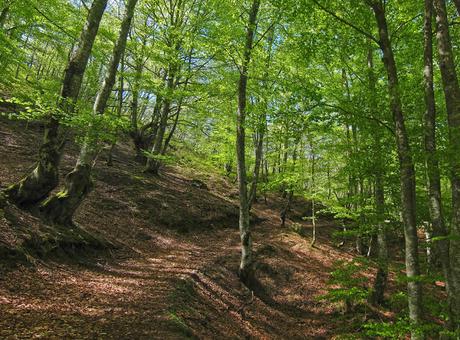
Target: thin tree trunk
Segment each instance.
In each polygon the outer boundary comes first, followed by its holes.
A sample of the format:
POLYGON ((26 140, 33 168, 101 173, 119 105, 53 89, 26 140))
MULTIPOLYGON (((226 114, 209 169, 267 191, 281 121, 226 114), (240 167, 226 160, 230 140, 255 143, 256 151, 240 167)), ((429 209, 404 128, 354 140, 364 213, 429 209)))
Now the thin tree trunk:
POLYGON ((263 144, 265 132, 265 128, 259 130, 257 134, 255 152, 255 162, 253 174, 253 178, 250 186, 248 202, 249 206, 249 210, 250 210, 257 197, 257 186, 259 179, 261 164, 263 156, 263 144))
MULTIPOLYGON (((43 143, 39 150, 39 155, 37 165, 31 173, 17 183, 6 189, 6 194, 8 198, 16 203, 21 205, 37 203, 47 196, 58 184, 59 178, 59 166, 62 152, 65 142, 64 130, 60 127, 59 119, 55 116, 51 116, 46 123, 43 143)), ((81 33, 78 46, 72 53, 66 68, 62 84, 58 106, 60 110, 66 113, 72 113, 81 88, 83 77, 104 10, 107 4, 107 0, 94 0, 88 14, 86 23, 81 33)))
MULTIPOLYGON (((255 154, 255 162, 253 176, 249 191, 249 209, 251 210, 253 204, 257 197, 257 186, 259 181, 259 177, 263 156, 264 139, 266 131, 267 121, 266 111, 268 108, 268 104, 266 100, 264 100, 265 105, 264 110, 260 117, 259 125, 256 133, 255 154)), ((268 74, 270 67, 274 37, 274 28, 271 28, 269 34, 267 38, 268 48, 268 52, 265 64, 264 81, 263 87, 265 88, 267 87, 267 82, 268 74)))
MULTIPOLYGON (((432 26, 433 14, 433 0, 425 0, 424 42, 424 76, 425 98, 426 111, 425 112, 425 143, 427 183, 429 199, 429 207, 431 223, 430 230, 427 230, 427 237, 432 228, 433 233, 432 237, 441 237, 441 239, 435 243, 430 242, 428 245, 433 248, 435 253, 440 261, 445 278, 448 303, 449 320, 453 320, 452 309, 454 295, 451 288, 452 286, 450 274, 449 240, 445 238, 448 234, 444 221, 442 206, 441 192, 440 173, 436 147, 436 111, 433 78, 433 40, 432 36, 433 32, 432 26)), ((427 247, 427 252, 431 249, 427 247)), ((430 258, 427 253, 428 260, 430 258)), ((433 255, 431 250, 431 257, 433 255)))
POLYGON ((166 154, 167 150, 177 128, 178 123, 181 111, 181 106, 182 104, 180 103, 175 114, 175 116, 173 124, 164 143, 163 150, 162 148, 161 154, 164 155, 166 154))
POLYGON ((386 290, 388 279, 388 256, 387 233, 386 226, 384 220, 384 211, 385 207, 384 188, 383 177, 380 173, 376 173, 375 182, 375 204, 378 221, 377 240, 377 257, 378 266, 376 275, 373 286, 373 291, 371 297, 371 303, 381 305, 384 303, 384 295, 386 290))
POLYGON ((253 0, 248 20, 243 58, 238 85, 237 133, 236 149, 237 157, 237 167, 239 194, 239 226, 241 242, 241 260, 239 268, 239 276, 241 281, 249 286, 252 273, 253 256, 252 251, 252 237, 250 228, 246 165, 245 156, 245 122, 246 116, 247 94, 248 71, 250 62, 256 25, 257 16, 260 5, 260 0, 253 0))
MULTIPOLYGON (((146 160, 144 153, 145 150, 149 148, 142 129, 139 126, 140 121, 139 106, 139 99, 140 85, 145 62, 143 55, 147 44, 147 40, 144 36, 142 40, 140 55, 135 58, 134 77, 131 88, 132 94, 131 93, 130 116, 130 131, 129 133, 134 145, 135 153, 135 159, 140 163, 145 164, 146 160)), ((154 118, 157 111, 156 109, 161 101, 157 95, 154 111, 154 118)))
MULTIPOLYGON (((419 325, 422 320, 422 300, 421 285, 418 279, 420 273, 418 253, 418 243, 416 221, 415 178, 415 171, 403 114, 396 65, 388 31, 387 23, 383 3, 380 1, 369 1, 377 22, 380 39, 380 46, 383 53, 383 60, 388 78, 388 87, 390 98, 390 108, 393 114, 393 118, 395 127, 395 133, 400 169, 401 193, 401 203, 405 240, 405 258, 408 294, 409 318, 414 325, 419 325)), ((419 339, 424 337, 414 330, 411 333, 412 339, 419 339)))
POLYGON ((456 7, 458 15, 460 15, 460 0, 453 0, 454 3, 456 7))
MULTIPOLYGON (((120 65, 119 86, 118 90, 117 117, 122 117, 123 103, 124 81, 124 53, 121 58, 120 65)), ((113 166, 113 151, 116 145, 117 141, 118 130, 117 132, 114 140, 111 144, 111 146, 109 150, 107 161, 107 166, 113 166)))
MULTIPOLYGON (((451 234, 449 249, 450 270, 446 278, 450 284, 449 288, 452 298, 450 307, 452 314, 452 325, 454 329, 460 330, 460 88, 457 74, 455 66, 451 40, 449 31, 446 5, 444 0, 435 0, 434 5, 436 13, 437 37, 439 61, 448 117, 449 139, 449 157, 451 169, 452 209, 451 234)), ((445 253, 441 256, 448 256, 445 253)))
MULTIPOLYGON (((375 186, 374 195, 375 209, 377 217, 377 260, 378 266, 376 275, 373 286, 373 291, 371 295, 371 303, 378 305, 384 304, 384 296, 386 289, 388 278, 388 256, 387 233, 386 226, 384 222, 385 203, 384 190, 384 180, 385 166, 381 159, 382 151, 382 134, 379 127, 375 125, 374 142, 374 151, 375 157, 374 161, 375 177, 375 186)), ((374 111, 376 107, 376 77, 374 71, 373 50, 370 45, 368 52, 368 77, 370 97, 369 108, 374 111)))
MULTIPOLYGON (((174 90, 175 82, 175 76, 171 66, 168 72, 167 83, 167 90, 168 94, 163 100, 163 105, 160 119, 158 129, 156 134, 154 144, 151 153, 153 157, 160 156, 163 149, 163 143, 166 130, 168 122, 168 119, 171 107, 172 98, 171 97, 174 90)), ((145 171, 153 174, 158 175, 162 163, 159 159, 153 158, 148 158, 145 171)))
POLYGON ((311 247, 314 247, 316 243, 317 238, 316 223, 316 202, 315 198, 316 192, 316 178, 315 180, 316 173, 316 169, 315 165, 316 161, 316 157, 315 157, 313 141, 311 139, 310 144, 312 158, 311 163, 311 180, 312 202, 312 211, 311 215, 312 223, 312 236, 311 247))
MULTIPOLYGON (((66 177, 64 187, 60 192, 48 198, 41 206, 41 211, 45 219, 53 223, 65 224, 71 223, 73 215, 76 210, 91 190, 93 186, 91 179, 92 168, 94 164, 99 151, 98 138, 91 138, 89 132, 83 143, 79 157, 74 168, 66 177)), ((106 75, 100 90, 97 95, 93 109, 93 113, 99 115, 103 114, 105 110, 115 82, 118 67, 126 46, 127 37, 130 29, 135 7, 138 0, 129 0, 126 7, 126 11, 123 19, 117 41, 114 46, 112 56, 108 66, 106 75)))
POLYGON ((286 218, 291 206, 294 192, 292 189, 290 189, 285 191, 287 194, 287 198, 286 203, 282 210, 280 214, 281 223, 281 227, 285 227, 286 218))
MULTIPOLYGON (((286 226, 285 225, 286 219, 292 203, 294 192, 292 183, 290 183, 288 188, 284 191, 287 197, 286 203, 282 210, 280 214, 281 224, 282 227, 286 226)), ((297 146, 298 140, 297 142, 296 140, 292 158, 293 162, 293 167, 294 169, 296 164, 297 158, 297 146)), ((285 168, 285 172, 289 169, 285 168)))

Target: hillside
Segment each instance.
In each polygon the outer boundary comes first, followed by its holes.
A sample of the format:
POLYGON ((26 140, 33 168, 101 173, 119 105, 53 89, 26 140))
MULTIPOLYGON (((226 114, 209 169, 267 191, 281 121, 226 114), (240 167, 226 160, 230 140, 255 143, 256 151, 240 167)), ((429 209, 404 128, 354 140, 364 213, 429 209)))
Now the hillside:
POLYGON ((0 259, 0 338, 74 338, 173 339, 177 338, 332 339, 460 339, 460 82, 458 56, 460 49, 460 0, 391 1, 295 0, 1 0, 0 5, 0 259))
MULTIPOLYGON (((320 221, 318 230, 319 239, 317 248, 311 248, 309 239, 279 226, 279 209, 275 198, 256 204, 254 211, 254 236, 258 265, 257 276, 261 285, 255 296, 240 282, 236 274, 239 258, 238 217, 233 185, 214 175, 194 174, 208 186, 209 190, 192 185, 191 169, 169 167, 161 177, 146 176, 132 158, 128 143, 117 146, 112 167, 106 166, 102 154, 95 171, 96 187, 77 214, 76 223, 88 231, 112 243, 111 250, 87 253, 83 248, 75 258, 70 250, 28 255, 28 261, 13 265, 3 263, 0 284, 0 338, 42 337, 47 338, 150 338, 165 339, 194 337, 201 338, 330 338, 346 329, 335 307, 316 298, 326 292, 326 285, 333 262, 338 259, 351 259, 351 252, 333 246, 331 235, 335 228, 329 221, 320 221)), ((13 182, 31 166, 40 136, 40 127, 1 121, 1 184, 13 182)), ((2 221, 2 244, 21 246, 15 226, 2 221)), ((16 215, 25 228, 44 228, 35 217, 16 209, 16 215)), ((69 170, 75 155, 75 146, 69 145, 69 155, 64 160, 62 170, 69 170)), ((304 206, 297 201, 293 214, 304 206)))

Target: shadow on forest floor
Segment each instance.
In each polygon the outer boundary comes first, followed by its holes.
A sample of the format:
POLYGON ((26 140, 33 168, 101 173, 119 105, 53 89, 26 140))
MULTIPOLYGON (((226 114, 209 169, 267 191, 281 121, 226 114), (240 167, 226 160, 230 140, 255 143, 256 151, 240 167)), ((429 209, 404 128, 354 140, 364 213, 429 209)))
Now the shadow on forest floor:
MULTIPOLYGON (((129 143, 123 142, 115 150, 113 167, 107 167, 102 153, 94 174, 96 187, 78 211, 75 221, 87 230, 96 233, 117 246, 108 252, 91 255, 79 262, 66 258, 32 259, 34 266, 20 264, 0 275, 0 337, 91 338, 135 339, 208 338, 330 338, 343 331, 346 324, 337 320, 330 322, 336 314, 335 306, 317 298, 326 292, 329 273, 336 259, 352 259, 350 248, 335 248, 330 241, 335 228, 332 221, 319 221, 317 248, 310 248, 308 239, 279 226, 279 200, 270 198, 267 205, 262 202, 255 205, 253 218, 257 289, 254 294, 240 283, 236 274, 239 258, 238 210, 233 185, 222 178, 210 178, 198 173, 192 179, 179 167, 167 167, 160 178, 145 174, 142 167, 133 160, 129 143), (194 179, 206 182, 208 189, 192 186, 194 179)), ((0 120, 0 148, 1 186, 11 183, 31 169, 41 137, 41 126, 33 124, 26 128, 22 123, 0 120)), ((64 175, 72 168, 78 149, 76 145, 68 144, 60 175, 64 175)), ((27 228, 40 228, 40 221, 26 213, 17 211, 17 216, 22 222, 22 232, 27 233, 27 228)), ((2 242, 19 242, 12 226, 1 222, 2 242)), ((295 217, 308 204, 298 201, 294 212, 295 217)))

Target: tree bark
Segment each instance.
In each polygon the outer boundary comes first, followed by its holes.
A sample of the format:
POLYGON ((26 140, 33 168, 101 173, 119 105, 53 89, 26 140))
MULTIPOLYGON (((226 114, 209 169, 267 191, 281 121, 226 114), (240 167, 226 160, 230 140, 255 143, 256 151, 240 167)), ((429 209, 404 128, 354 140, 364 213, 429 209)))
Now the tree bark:
MULTIPOLYGON (((122 114, 124 101, 123 95, 124 91, 124 54, 123 54, 120 61, 120 73, 118 83, 117 109, 117 117, 121 118, 122 114)), ((117 138, 118 132, 117 130, 116 135, 114 140, 111 144, 111 146, 109 150, 107 161, 107 166, 113 166, 113 151, 116 145, 117 141, 117 138)))
POLYGON ((453 0, 454 3, 456 7, 458 15, 460 15, 460 0, 453 0))
POLYGON ((316 202, 315 198, 316 192, 316 166, 315 168, 316 163, 316 159, 315 150, 313 142, 313 137, 310 141, 311 157, 312 155, 311 164, 311 177, 312 205, 312 211, 311 215, 312 225, 312 240, 310 245, 311 247, 315 247, 316 242, 317 238, 316 221, 316 202))
POLYGON ((374 281, 373 290, 371 298, 371 303, 381 305, 384 303, 384 296, 388 280, 388 256, 387 233, 386 226, 384 220, 384 213, 385 205, 383 176, 376 172, 375 185, 375 200, 376 214, 378 219, 377 242, 377 254, 378 258, 377 260, 378 264, 377 273, 374 281))
POLYGON ((444 0, 435 0, 434 5, 436 14, 437 38, 437 42, 440 68, 446 104, 448 118, 449 140, 449 157, 451 169, 452 211, 449 252, 450 269, 447 278, 450 282, 449 290, 451 290, 452 299, 450 309, 452 313, 452 327, 457 330, 460 330, 460 88, 457 74, 455 66, 451 40, 449 31, 446 5, 444 0))
MULTIPOLYGON (((373 286, 373 291, 371 295, 371 303, 375 305, 382 305, 384 302, 384 296, 386 289, 388 278, 388 256, 387 233, 386 226, 384 220, 385 207, 384 186, 384 179, 385 167, 381 157, 382 153, 382 134, 379 126, 373 125, 374 137, 374 152, 375 156, 374 161, 375 176, 374 181, 375 188, 374 193, 374 202, 377 221, 377 262, 378 266, 376 275, 373 286)), ((376 98, 376 78, 374 70, 373 49, 369 45, 368 56, 368 77, 370 97, 369 107, 371 111, 375 111, 377 105, 376 98)), ((375 112, 370 114, 374 116, 375 112)))
MULTIPOLYGON (((93 186, 91 182, 91 172, 100 148, 98 145, 98 138, 92 138, 88 133, 83 143, 78 160, 73 170, 66 177, 64 187, 61 191, 50 197, 41 205, 40 209, 45 219, 52 223, 64 224, 71 223, 73 215, 76 210, 91 190, 93 186)), ((113 50, 112 56, 108 66, 106 75, 96 98, 93 109, 93 113, 99 115, 104 113, 109 98, 115 83, 117 71, 121 58, 124 52, 129 31, 134 13, 134 9, 138 0, 129 0, 126 7, 126 11, 122 21, 118 38, 113 50)))
POLYGON ((436 111, 433 78, 433 31, 432 27, 433 13, 433 0, 425 0, 424 42, 424 76, 425 98, 426 111, 425 112, 425 142, 426 164, 427 185, 429 200, 429 208, 431 223, 432 237, 442 237, 436 243, 430 242, 431 250, 431 256, 435 255, 440 261, 446 282, 446 287, 450 328, 454 327, 452 321, 455 317, 452 312, 453 300, 455 296, 452 287, 450 268, 449 241, 446 237, 448 236, 448 231, 445 225, 442 206, 441 192, 440 173, 436 147, 436 111))
POLYGON ((249 206, 249 211, 256 200, 257 192, 257 186, 259 179, 260 170, 262 162, 263 154, 263 144, 265 132, 265 125, 263 129, 262 127, 257 134, 255 146, 255 162, 253 174, 253 178, 250 186, 248 202, 249 206))
MULTIPOLYGON (((180 114, 181 114, 184 97, 182 96, 179 100, 177 107, 173 124, 169 131, 168 135, 165 140, 161 153, 163 155, 165 155, 176 130, 178 125, 180 114)), ((184 81, 183 90, 184 91, 186 90, 190 82, 191 78, 190 73, 191 75, 193 56, 194 48, 192 47, 189 52, 188 59, 187 73, 189 74, 184 81)))
POLYGON ((253 255, 252 252, 252 238, 249 217, 249 210, 247 186, 247 178, 245 156, 245 125, 247 98, 247 92, 248 72, 253 45, 257 16, 260 5, 260 0, 253 0, 248 20, 243 58, 238 85, 237 133, 236 149, 237 157, 237 169, 239 193, 239 226, 241 242, 241 260, 239 268, 239 276, 241 281, 247 285, 249 285, 252 274, 253 255))
MULTIPOLYGON (((378 1, 368 1, 375 15, 380 39, 379 43, 383 54, 383 62, 387 73, 388 81, 388 87, 390 98, 390 107, 393 117, 397 149, 400 167, 401 197, 402 218, 403 218, 405 241, 405 257, 406 273, 408 280, 407 286, 408 294, 409 318, 414 325, 419 325, 422 320, 422 300, 421 285, 418 280, 420 272, 418 253, 418 243, 416 219, 415 176, 415 171, 410 148, 408 136, 406 129, 400 94, 396 64, 389 36, 385 12, 383 4, 380 0, 378 1)), ((419 339, 424 337, 416 330, 412 330, 411 335, 412 339, 419 339)))
MULTIPOLYGON (((168 72, 167 83, 166 87, 168 92, 166 96, 163 100, 163 104, 158 129, 155 138, 154 144, 151 153, 155 157, 161 155, 163 148, 164 137, 165 135, 169 116, 171 109, 172 98, 171 97, 174 90, 175 84, 175 75, 171 66, 168 72)), ((148 158, 145 171, 154 175, 158 175, 162 163, 158 159, 152 158, 148 158)))
MULTIPOLYGON (((58 184, 59 180, 59 166, 63 148, 65 143, 65 134, 59 123, 59 117, 51 116, 46 123, 43 142, 39 150, 38 161, 36 166, 30 174, 5 190, 5 192, 9 199, 19 205, 25 205, 37 203, 47 196, 58 184)), ((88 14, 86 22, 80 36, 78 45, 71 55, 65 71, 60 94, 60 99, 58 105, 59 109, 65 113, 72 113, 81 88, 83 77, 99 26, 104 11, 107 4, 107 0, 94 0, 88 14)))
MULTIPOLYGON (((264 111, 261 115, 258 124, 256 135, 255 152, 255 162, 253 174, 253 178, 250 186, 249 193, 249 208, 250 211, 253 204, 257 197, 257 187, 259 180, 260 172, 263 156, 264 139, 267 127, 267 118, 266 111, 268 108, 268 102, 264 99, 265 106, 264 111)), ((269 71, 271 62, 273 45, 274 37, 274 28, 271 28, 269 34, 267 38, 268 48, 268 52, 265 64, 265 72, 263 78, 263 85, 265 89, 267 86, 268 73, 269 71)))

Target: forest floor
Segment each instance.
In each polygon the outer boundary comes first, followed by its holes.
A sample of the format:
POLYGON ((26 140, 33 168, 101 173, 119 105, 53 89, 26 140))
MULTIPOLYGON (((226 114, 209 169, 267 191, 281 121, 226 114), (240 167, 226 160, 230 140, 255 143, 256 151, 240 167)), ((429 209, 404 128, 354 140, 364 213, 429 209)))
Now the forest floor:
MULTIPOLYGON (((279 211, 282 203, 281 199, 272 197, 266 202, 257 203, 254 208, 254 245, 258 266, 257 275, 263 287, 255 296, 240 282, 236 274, 239 260, 238 214, 235 184, 218 176, 199 172, 184 165, 166 168, 159 178, 142 173, 142 167, 134 161, 129 144, 123 143, 115 148, 113 167, 106 166, 103 154, 95 169, 95 188, 74 219, 78 225, 110 241, 116 246, 108 252, 68 255, 59 254, 42 258, 29 256, 28 261, 14 265, 5 262, 0 267, 0 339, 41 338, 173 339, 192 338, 218 339, 235 338, 279 339, 328 339, 351 331, 361 320, 350 323, 350 316, 344 317, 334 305, 317 297, 327 292, 327 283, 335 260, 353 258, 352 244, 336 247, 331 236, 336 229, 333 221, 319 220, 317 248, 310 247, 311 222, 296 220, 307 230, 307 237, 291 231, 292 220, 288 220, 286 228, 280 228, 279 211), (194 185, 196 179, 206 183, 206 189, 194 185)), ((0 185, 4 186, 17 180, 31 169, 41 137, 40 126, 0 120, 0 185)), ((13 226, 0 223, 0 244, 20 242, 12 230, 13 226)), ((76 145, 68 145, 60 173, 65 174, 72 168, 77 150, 76 145)), ((23 213, 17 218, 31 228, 40 223, 35 217, 23 213)), ((307 202, 297 201, 290 217, 301 217, 307 202)))

